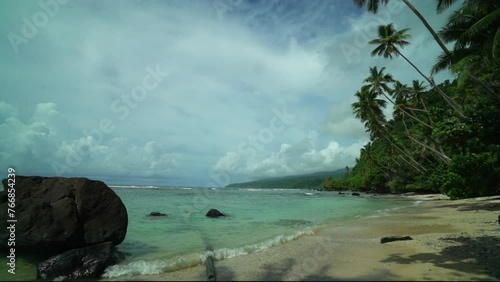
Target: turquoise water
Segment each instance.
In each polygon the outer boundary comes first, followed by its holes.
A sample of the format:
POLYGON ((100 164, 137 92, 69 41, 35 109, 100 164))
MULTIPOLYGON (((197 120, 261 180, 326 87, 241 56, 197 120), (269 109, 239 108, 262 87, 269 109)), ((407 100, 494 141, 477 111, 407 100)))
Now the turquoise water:
POLYGON ((243 189, 229 188, 207 189, 196 188, 152 189, 139 189, 113 188, 126 205, 129 215, 129 226, 126 240, 117 249, 125 254, 125 260, 118 265, 109 267, 104 276, 113 277, 124 275, 158 273, 201 264, 209 253, 217 259, 223 259, 246 254, 264 249, 304 236, 313 234, 315 230, 323 225, 351 219, 362 216, 376 216, 390 209, 398 207, 407 202, 371 197, 340 196, 336 193, 293 189, 243 189), (215 219, 205 217, 206 212, 213 207, 227 215, 227 217, 215 219), (152 218, 145 216, 152 211, 167 213, 167 217, 152 218))
MULTIPOLYGON (((289 241, 312 234, 324 225, 366 216, 379 216, 391 209, 411 204, 407 201, 399 201, 394 198, 365 196, 359 197, 339 195, 335 192, 288 189, 257 189, 213 188, 209 189, 142 186, 111 186, 127 207, 129 222, 126 239, 117 248, 121 260, 118 264, 107 268, 104 277, 118 277, 123 275, 151 274, 171 271, 197 265, 203 262, 208 254, 212 255, 217 259, 224 259, 259 251, 289 241), (206 213, 210 208, 215 208, 228 216, 216 219, 205 217, 206 213), (166 213, 167 217, 147 217, 151 211, 166 213)), ((29 263, 29 258, 23 259, 18 260, 18 273, 13 277, 4 271, 0 275, 0 280, 23 279, 34 279, 36 275, 36 267, 29 263)))

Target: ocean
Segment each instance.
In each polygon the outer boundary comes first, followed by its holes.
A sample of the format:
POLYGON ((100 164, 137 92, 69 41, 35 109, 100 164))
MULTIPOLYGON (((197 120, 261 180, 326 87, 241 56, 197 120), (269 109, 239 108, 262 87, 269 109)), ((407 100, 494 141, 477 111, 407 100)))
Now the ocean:
MULTIPOLYGON (((201 264, 209 254, 219 260, 256 252, 305 236, 311 235, 324 226, 331 224, 337 224, 361 217, 375 217, 382 216, 390 210, 411 204, 412 202, 391 197, 364 194, 360 197, 352 196, 347 191, 345 195, 340 195, 336 192, 293 189, 200 188, 188 187, 127 186, 110 186, 122 200, 127 208, 129 220, 127 235, 123 243, 117 246, 117 254, 120 259, 119 264, 107 267, 103 277, 119 279, 120 276, 153 274, 172 271, 201 264), (227 216, 219 218, 209 218, 204 215, 212 208, 217 209, 227 216), (153 217, 147 216, 153 211, 165 213, 167 217, 153 217)), ((23 258, 18 256, 16 276, 4 271, 0 272, 0 280, 32 280, 36 278, 36 266, 31 262, 33 258, 23 258)))

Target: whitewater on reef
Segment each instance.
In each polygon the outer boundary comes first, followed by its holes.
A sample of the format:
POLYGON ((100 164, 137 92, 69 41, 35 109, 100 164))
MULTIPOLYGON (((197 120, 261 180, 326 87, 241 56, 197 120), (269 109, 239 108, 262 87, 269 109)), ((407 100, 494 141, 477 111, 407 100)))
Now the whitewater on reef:
POLYGON ((103 277, 110 278, 124 276, 154 274, 173 271, 202 264, 209 255, 217 261, 264 250, 314 233, 325 225, 342 222, 361 217, 375 217, 385 214, 388 209, 395 208, 408 204, 408 201, 398 201, 393 198, 377 197, 367 194, 360 197, 339 195, 335 192, 294 189, 215 188, 211 189, 191 187, 133 186, 120 185, 111 187, 120 197, 127 208, 129 216, 129 225, 125 241, 117 247, 118 264, 107 267, 103 277), (205 216, 208 210, 213 208, 217 209, 227 216, 218 218, 209 218, 205 216), (167 217, 153 217, 147 216, 153 211, 167 213, 167 217))

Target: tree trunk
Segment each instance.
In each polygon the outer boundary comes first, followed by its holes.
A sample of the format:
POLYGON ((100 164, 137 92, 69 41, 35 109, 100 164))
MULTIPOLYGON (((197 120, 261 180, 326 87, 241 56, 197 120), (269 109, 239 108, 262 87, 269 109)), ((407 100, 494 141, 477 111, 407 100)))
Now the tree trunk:
POLYGON ((450 55, 450 52, 437 34, 434 30, 429 24, 418 10, 407 0, 403 0, 403 1, 415 14, 422 22, 434 38, 435 40, 440 46, 444 52, 448 55, 450 55))
POLYGON ((461 117, 465 117, 461 111, 460 106, 450 97, 443 92, 435 83, 419 70, 419 68, 415 65, 405 56, 394 46, 393 47, 394 49, 397 53, 399 55, 405 59, 419 74, 435 89, 436 89, 445 100, 461 117))
POLYGON ((206 267, 207 281, 217 281, 216 278, 216 273, 212 255, 208 255, 205 263, 206 267))

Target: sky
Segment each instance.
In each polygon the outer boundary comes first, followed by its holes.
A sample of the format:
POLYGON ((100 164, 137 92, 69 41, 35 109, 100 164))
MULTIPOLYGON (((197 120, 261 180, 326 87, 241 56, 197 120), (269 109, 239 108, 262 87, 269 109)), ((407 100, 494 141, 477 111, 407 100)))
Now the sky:
MULTIPOLYGON (((0 168, 6 176, 8 167, 15 167, 17 175, 80 176, 117 184, 151 184, 214 187, 262 178, 334 170, 353 166, 361 148, 369 139, 361 122, 355 119, 351 109, 355 92, 361 88, 371 66, 383 67, 401 82, 410 84, 413 79, 424 79, 401 58, 387 59, 369 56, 374 46, 367 43, 376 36, 376 26, 393 22, 396 29, 410 28, 411 44, 401 51, 427 74, 441 50, 416 16, 399 0, 392 0, 375 15, 355 6, 350 0, 198 0, 155 1, 151 0, 51 0, 29 1, 5 0, 0 2, 0 87, 0 168)), ((434 0, 411 1, 437 31, 446 21, 447 13, 436 14, 434 0)), ((434 78, 437 83, 454 77, 444 71, 434 78)))

